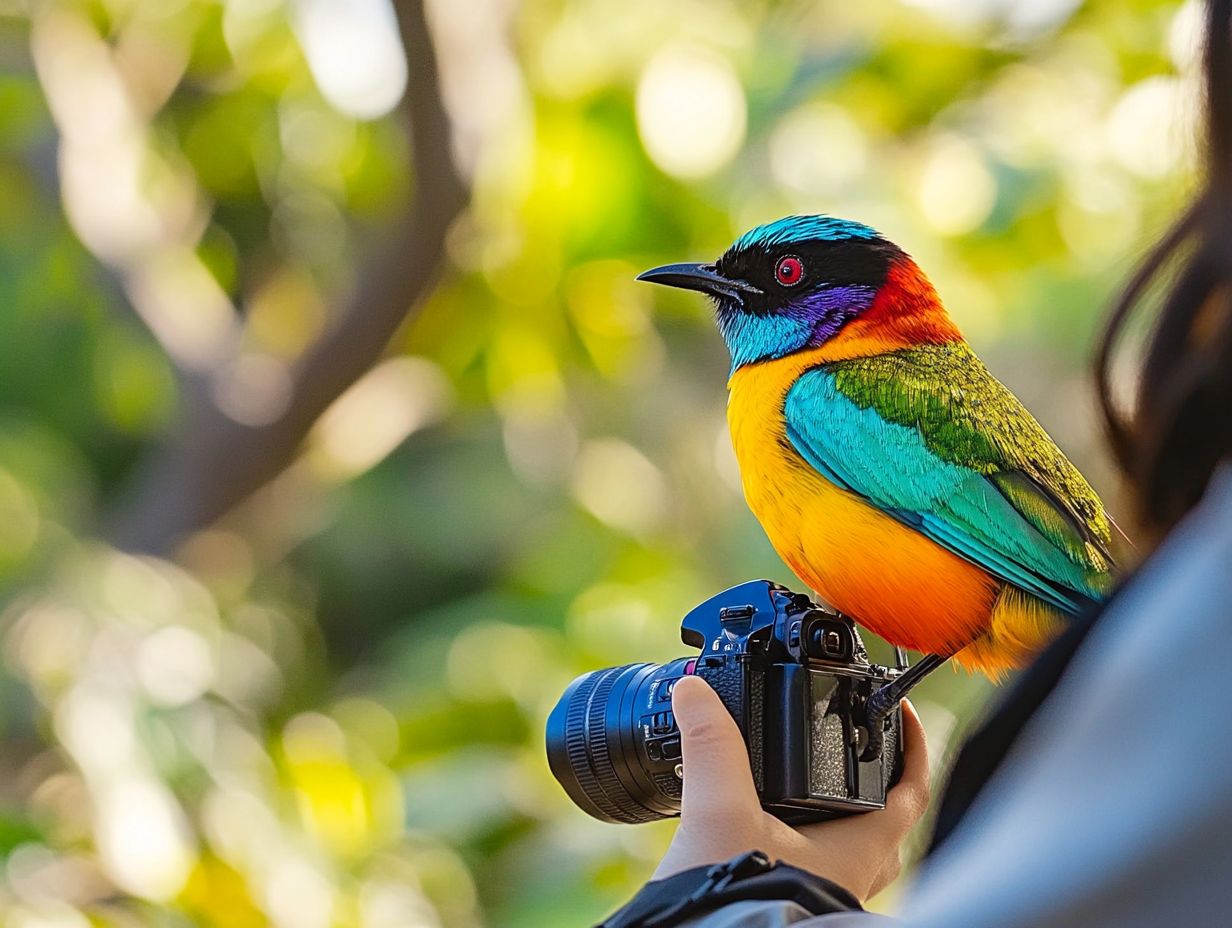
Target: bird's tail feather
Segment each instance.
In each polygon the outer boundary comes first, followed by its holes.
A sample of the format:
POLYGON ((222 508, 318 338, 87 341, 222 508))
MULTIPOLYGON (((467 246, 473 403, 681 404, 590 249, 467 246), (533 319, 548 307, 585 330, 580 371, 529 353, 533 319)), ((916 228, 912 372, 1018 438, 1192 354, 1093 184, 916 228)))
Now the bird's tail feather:
POLYGON ((993 606, 988 627, 973 641, 953 656, 954 661, 966 669, 983 673, 995 681, 1003 677, 1006 672, 1027 662, 1061 630, 1067 619, 1065 614, 1052 605, 1033 595, 1008 584, 1002 587, 993 606))

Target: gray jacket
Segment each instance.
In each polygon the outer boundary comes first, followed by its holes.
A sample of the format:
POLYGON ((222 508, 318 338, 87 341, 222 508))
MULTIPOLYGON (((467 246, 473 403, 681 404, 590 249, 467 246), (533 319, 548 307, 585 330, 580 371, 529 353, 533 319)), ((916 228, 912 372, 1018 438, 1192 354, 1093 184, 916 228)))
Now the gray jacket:
POLYGON ((906 928, 1153 928, 1176 925, 1232 925, 1232 709, 1227 706, 1232 690, 1232 465, 1222 468, 1199 508, 1187 518, 1089 633, 1059 683, 1024 728, 999 769, 946 842, 919 868, 895 920, 861 912, 812 917, 793 903, 739 902, 688 923, 695 928, 856 928, 900 924, 906 928))

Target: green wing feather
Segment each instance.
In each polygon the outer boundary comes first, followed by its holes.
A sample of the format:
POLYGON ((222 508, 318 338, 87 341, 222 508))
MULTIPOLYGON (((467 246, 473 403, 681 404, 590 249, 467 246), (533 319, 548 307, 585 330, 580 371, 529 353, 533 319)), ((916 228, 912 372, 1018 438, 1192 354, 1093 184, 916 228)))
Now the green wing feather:
POLYGON ((1103 588, 1111 567, 1109 522, 1099 497, 1036 421, 962 341, 834 363, 825 367, 839 392, 861 408, 872 409, 886 421, 916 429, 929 450, 941 460, 977 472, 989 480, 1021 516, 1103 588))
POLYGON ((1106 594, 1111 580, 1108 521, 1097 495, 1031 416, 962 343, 903 350, 881 356, 829 363, 803 374, 788 392, 783 409, 788 438, 804 459, 823 476, 998 577, 1069 613, 1106 594))

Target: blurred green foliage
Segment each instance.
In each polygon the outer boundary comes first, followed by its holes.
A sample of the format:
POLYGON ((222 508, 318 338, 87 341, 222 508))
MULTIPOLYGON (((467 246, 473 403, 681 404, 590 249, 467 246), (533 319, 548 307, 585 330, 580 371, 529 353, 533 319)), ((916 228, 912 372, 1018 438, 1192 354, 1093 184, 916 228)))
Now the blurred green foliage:
MULTIPOLYGON (((743 228, 791 212, 829 212, 873 223, 918 257, 977 349, 1115 503, 1115 488, 1095 423, 1084 363, 1107 295, 1175 208, 1190 175, 1196 5, 1146 0, 915 0, 898 3, 434 0, 428 7, 453 136, 414 141, 450 145, 471 193, 435 285, 377 367, 324 416, 286 471, 232 514, 156 558, 127 555, 106 544, 108 519, 143 480, 142 463, 192 410, 179 385, 231 331, 258 376, 230 401, 241 419, 332 319, 392 217, 413 206, 409 140, 395 106, 405 72, 386 0, 0 0, 0 593, 5 664, 0 703, 0 915, 3 925, 566 926, 593 921, 647 878, 672 826, 612 827, 590 821, 567 802, 547 772, 541 744, 545 714, 571 676, 602 665, 679 656, 678 617, 715 590, 756 575, 792 582, 743 504, 723 422, 726 358, 701 300, 634 284, 635 273, 657 262, 714 257, 743 228)), ((921 689, 919 702, 938 754, 988 695, 983 682, 944 673, 921 689)))

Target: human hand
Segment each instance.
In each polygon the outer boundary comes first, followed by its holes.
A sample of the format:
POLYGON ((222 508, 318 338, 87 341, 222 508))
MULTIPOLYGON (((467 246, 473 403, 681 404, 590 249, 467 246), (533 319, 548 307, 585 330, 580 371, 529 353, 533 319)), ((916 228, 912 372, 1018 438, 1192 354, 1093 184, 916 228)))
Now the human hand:
POLYGON ((929 799, 929 773, 924 731, 911 704, 903 700, 904 769, 900 780, 888 793, 885 809, 798 827, 789 826, 762 809, 756 793, 744 740, 734 720, 710 686, 697 676, 682 677, 673 687, 672 706, 681 733, 684 771, 681 821, 674 838, 652 878, 660 879, 693 867, 721 862, 753 849, 838 883, 863 902, 889 884, 901 870, 901 844, 911 828, 924 813, 929 799))

